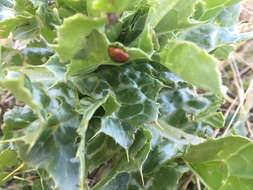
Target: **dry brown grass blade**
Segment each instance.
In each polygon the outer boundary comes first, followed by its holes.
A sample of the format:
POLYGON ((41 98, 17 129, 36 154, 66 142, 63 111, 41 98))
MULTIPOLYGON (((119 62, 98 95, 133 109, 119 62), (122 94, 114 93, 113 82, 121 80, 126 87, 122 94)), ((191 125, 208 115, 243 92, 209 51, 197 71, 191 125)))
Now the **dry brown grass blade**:
POLYGON ((226 136, 228 133, 228 132, 232 125, 238 113, 244 104, 244 102, 246 99, 249 93, 252 92, 253 88, 253 81, 252 79, 251 83, 246 92, 244 95, 244 96, 241 100, 239 105, 233 115, 228 125, 225 129, 222 135, 222 137, 226 136))

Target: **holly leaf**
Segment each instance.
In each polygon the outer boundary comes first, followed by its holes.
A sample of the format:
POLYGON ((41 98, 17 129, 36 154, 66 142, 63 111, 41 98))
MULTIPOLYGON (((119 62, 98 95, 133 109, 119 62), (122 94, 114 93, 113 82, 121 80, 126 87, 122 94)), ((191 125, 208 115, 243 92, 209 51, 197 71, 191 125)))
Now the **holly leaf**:
POLYGON ((102 189, 105 190, 126 190, 127 188, 130 177, 129 174, 125 173, 120 173, 122 174, 117 175, 117 177, 113 180, 104 188, 102 189))
POLYGON ((252 179, 253 177, 251 171, 253 166, 252 161, 253 145, 251 141, 245 138, 237 136, 229 136, 224 138, 216 139, 212 139, 198 145, 192 145, 184 156, 184 160, 188 163, 187 164, 202 181, 209 189, 215 190, 232 189, 230 190, 245 189, 249 189, 253 186, 252 179))
POLYGON ((132 178, 135 177, 131 181, 128 187, 128 190, 136 190, 138 189, 143 190, 148 188, 152 189, 163 190, 171 190, 176 189, 177 186, 179 181, 182 176, 187 170, 187 168, 182 166, 178 166, 177 164, 173 163, 169 164, 163 165, 148 176, 143 175, 145 180, 145 184, 144 188, 141 183, 140 176, 135 173, 134 174, 132 178))
POLYGON ((94 73, 81 77, 73 77, 72 80, 74 84, 82 94, 91 96, 95 99, 101 99, 109 94, 114 97, 113 103, 116 107, 115 112, 110 111, 111 115, 107 115, 102 118, 102 124, 101 131, 114 138, 114 140, 127 150, 133 141, 133 136, 139 125, 140 125, 146 122, 150 122, 157 119, 158 115, 158 106, 155 102, 159 91, 161 87, 161 83, 149 75, 136 71, 134 67, 130 64, 119 67, 113 67, 99 71, 101 72, 94 73), (150 89, 152 85, 152 91, 150 89))
POLYGON ((185 132, 184 131, 172 126, 168 125, 165 121, 161 120, 158 120, 158 122, 154 124, 151 124, 145 125, 147 129, 152 130, 152 128, 163 137, 179 144, 183 145, 194 144, 198 144, 205 141, 205 139, 199 137, 185 132))
POLYGON ((27 127, 33 122, 38 119, 38 117, 34 111, 30 108, 27 106, 23 107, 15 107, 11 110, 7 111, 4 115, 4 123, 1 128, 3 131, 5 140, 11 137, 12 137, 12 133, 15 129, 16 130, 22 129, 27 127))
POLYGON ((240 0, 225 0, 227 1, 219 0, 215 1, 209 0, 204 0, 204 4, 203 2, 204 8, 205 11, 204 11, 200 18, 201 21, 207 21, 212 19, 219 15, 225 9, 242 1, 240 0))
MULTIPOLYGON (((80 141, 77 153, 75 155, 79 157, 80 163, 80 187, 83 188, 87 188, 87 184, 83 181, 85 180, 87 171, 89 171, 90 167, 88 164, 88 169, 86 165, 86 160, 87 156, 86 153, 88 152, 86 146, 86 139, 89 123, 93 115, 98 108, 107 101, 108 97, 103 98, 103 99, 94 100, 90 98, 86 97, 87 98, 82 98, 79 105, 76 105, 76 111, 81 114, 82 114, 82 120, 77 130, 77 131, 80 136, 80 141)), ((106 159, 104 160, 102 159, 103 161, 107 161, 106 159)), ((104 154, 103 156, 102 158, 104 158, 104 154)), ((90 163, 93 164, 93 162, 90 163)), ((101 160, 101 156, 100 159, 101 160)))
POLYGON ((205 25, 199 26, 197 26, 192 28, 180 34, 180 39, 193 42, 198 45, 198 46, 207 50, 208 51, 210 51, 221 45, 228 45, 234 42, 237 42, 249 39, 253 37, 253 33, 251 32, 238 34, 233 28, 221 27, 208 24, 205 25))
MULTIPOLYGON (((63 83, 58 83, 48 90, 48 101, 42 102, 44 107, 40 107, 42 113, 45 112, 45 118, 40 118, 35 120, 26 114, 21 116, 25 111, 10 115, 9 116, 18 116, 18 118, 22 118, 24 122, 24 128, 19 129, 12 132, 14 138, 18 140, 15 144, 22 160, 26 162, 31 166, 37 168, 44 168, 52 177, 57 187, 63 189, 78 189, 80 173, 79 174, 80 167, 78 159, 75 158, 78 147, 76 143, 76 138, 78 138, 78 133, 76 132, 80 123, 81 117, 74 111, 77 98, 74 90, 70 87, 63 83), (40 155, 38 158, 38 152, 40 155)), ((7 125, 12 125, 16 123, 10 123, 7 125)), ((18 108, 22 110, 23 108, 18 108)))
POLYGON ((221 75, 219 71, 218 66, 219 62, 213 57, 209 55, 203 50, 198 47, 192 43, 180 41, 169 41, 166 47, 162 50, 160 54, 161 60, 161 64, 163 65, 179 76, 186 81, 206 90, 209 90, 219 95, 222 95, 224 90, 222 88, 221 79, 221 75))
POLYGON ((35 41, 30 43, 29 43, 25 49, 21 51, 23 56, 24 56, 25 61, 30 65, 41 65, 46 63, 50 57, 51 56, 54 54, 53 50, 46 45, 45 43, 37 41, 35 41))
POLYGON ((36 110, 37 110, 38 106, 36 102, 33 99, 33 97, 31 91, 29 90, 30 84, 31 86, 29 78, 25 77, 25 75, 17 71, 9 71, 5 78, 1 81, 1 85, 6 88, 10 90, 15 97, 20 101, 23 102, 28 105, 32 108, 36 110))
POLYGON ((82 53, 80 53, 80 55, 75 58, 71 60, 71 64, 68 65, 68 70, 67 75, 71 76, 72 75, 80 75, 88 73, 93 71, 100 65, 105 64, 116 64, 111 61, 111 60, 108 54, 109 43, 106 37, 102 34, 95 30, 90 34, 90 35, 86 37, 86 43, 84 47, 83 45, 82 53))
MULTIPOLYGON (((154 16, 158 14, 161 19, 156 21, 154 27, 155 25, 155 31, 159 34, 177 30, 180 29, 184 29, 195 25, 198 23, 194 23, 190 18, 192 16, 196 2, 196 0, 183 0, 179 1, 175 0, 174 1, 169 3, 167 2, 171 7, 167 6, 166 7, 170 8, 165 11, 160 11, 164 9, 163 8, 164 4, 161 3, 159 6, 159 9, 155 10, 155 15, 149 14, 151 20, 155 20, 157 18, 151 18, 152 17, 156 17, 154 16)), ((154 8, 152 6, 151 10, 155 8, 155 5, 154 8)))
POLYGON ((151 144, 152 142, 152 149, 147 159, 144 164, 143 169, 143 174, 145 179, 145 176, 149 177, 163 165, 168 161, 174 159, 172 158, 180 157, 182 154, 182 150, 184 150, 184 146, 181 144, 176 143, 167 139, 162 138, 157 131, 153 129, 149 130, 151 131, 153 138, 151 144))
POLYGON ((1 49, 1 55, 2 69, 14 67, 21 68, 19 67, 23 66, 24 61, 24 57, 22 55, 19 51, 9 47, 2 46, 1 49))
POLYGON ((102 18, 93 18, 85 16, 80 14, 76 14, 76 15, 66 18, 61 26, 57 28, 57 44, 53 45, 52 46, 52 47, 58 54, 62 62, 64 62, 68 61, 77 56, 82 51, 86 44, 88 35, 94 30, 98 30, 102 28, 106 23, 106 19, 102 18))
POLYGON ((138 170, 141 172, 142 170, 142 166, 147 157, 149 152, 151 148, 151 145, 150 145, 152 137, 150 133, 146 130, 141 129, 143 130, 138 131, 135 136, 135 140, 131 147, 129 149, 129 160, 128 160, 126 155, 124 155, 124 151, 116 156, 115 157, 115 162, 112 163, 112 166, 110 170, 106 173, 104 178, 97 183, 93 188, 93 190, 97 190, 104 186, 108 183, 120 173, 125 172, 130 172, 138 170))
POLYGON ((154 49, 155 44, 154 43, 157 39, 156 35, 166 33, 177 30, 190 27, 196 24, 190 21, 190 17, 194 11, 194 6, 197 0, 186 0, 180 1, 176 0, 172 1, 164 0, 162 1, 154 1, 150 8, 146 19, 144 28, 142 32, 131 44, 131 46, 137 47, 143 50, 148 53, 152 53, 154 49))
POLYGON ((21 25, 26 23, 26 22, 30 20, 31 19, 21 16, 16 16, 18 17, 14 17, 8 18, 4 20, 0 21, 0 38, 6 38, 8 37, 10 32, 15 30, 15 28, 21 25))
POLYGON ((38 67, 36 66, 26 66, 25 71, 25 73, 30 79, 33 83, 39 83, 46 87, 48 87, 58 82, 64 80, 65 76, 65 74, 67 70, 66 66, 62 63, 60 61, 58 56, 54 55, 55 56, 51 56, 48 61, 44 64, 38 67))
POLYGON ((227 27, 235 25, 238 22, 241 11, 241 3, 237 3, 227 7, 220 12, 216 17, 214 21, 214 24, 217 25, 224 27, 227 27))

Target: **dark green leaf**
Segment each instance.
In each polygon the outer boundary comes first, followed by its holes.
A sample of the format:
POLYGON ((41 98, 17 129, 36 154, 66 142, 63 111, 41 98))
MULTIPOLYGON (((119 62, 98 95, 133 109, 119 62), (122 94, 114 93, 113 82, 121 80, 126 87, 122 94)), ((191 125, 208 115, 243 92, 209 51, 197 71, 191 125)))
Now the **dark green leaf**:
POLYGON ((96 190, 100 189, 120 173, 125 172, 129 172, 139 170, 141 173, 143 163, 144 163, 151 148, 150 142, 152 137, 150 133, 145 130, 141 130, 137 132, 135 136, 135 140, 132 146, 130 147, 128 152, 129 156, 129 160, 127 159, 127 155, 125 155, 123 151, 121 154, 119 154, 115 155, 114 160, 114 161, 110 170, 106 173, 104 178, 96 184, 96 186, 92 189, 96 190))
POLYGON ((37 110, 38 106, 36 102, 34 102, 31 91, 26 87, 31 85, 29 79, 26 78, 25 75, 17 71, 9 71, 7 75, 4 80, 1 81, 1 85, 10 90, 17 99, 18 100, 28 105, 34 109, 37 110))
POLYGON ((151 189, 164 190, 171 190, 175 189, 177 184, 178 184, 179 179, 182 177, 183 173, 187 171, 186 167, 173 165, 166 165, 168 166, 163 166, 156 171, 152 176, 151 180, 152 184, 148 189, 153 190, 151 189))
POLYGON ((132 144, 133 140, 132 136, 137 129, 138 125, 155 120, 158 116, 158 105, 154 102, 161 87, 161 83, 159 81, 148 75, 135 70, 134 67, 130 64, 116 68, 105 69, 99 72, 82 77, 77 77, 73 78, 73 82, 84 95, 89 95, 96 99, 100 99, 111 93, 115 98, 114 102, 117 104, 114 115, 106 116, 102 119, 102 126, 101 131, 111 136, 122 146, 127 149, 132 144))
POLYGON ((76 131, 80 123, 80 116, 74 111, 75 103, 75 99, 73 99, 75 92, 68 86, 62 83, 59 83, 48 91, 50 98, 50 104, 48 107, 49 114, 46 121, 37 121, 37 125, 30 124, 27 129, 19 130, 17 135, 25 135, 26 133, 24 144, 23 142, 17 143, 21 158, 34 167, 39 168, 44 168, 53 178, 57 186, 63 190, 78 189, 79 179, 79 160, 75 157, 78 146, 76 142, 78 135, 76 131))
POLYGON ((26 47, 22 52, 27 63, 31 65, 41 65, 45 63, 49 58, 49 57, 53 55, 53 50, 50 48, 45 44, 41 42, 36 41, 27 45, 27 49, 26 47))
POLYGON ((125 173, 121 173, 123 174, 120 174, 113 180, 104 188, 102 189, 105 190, 126 190, 128 185, 129 177, 130 179, 129 174, 125 173))

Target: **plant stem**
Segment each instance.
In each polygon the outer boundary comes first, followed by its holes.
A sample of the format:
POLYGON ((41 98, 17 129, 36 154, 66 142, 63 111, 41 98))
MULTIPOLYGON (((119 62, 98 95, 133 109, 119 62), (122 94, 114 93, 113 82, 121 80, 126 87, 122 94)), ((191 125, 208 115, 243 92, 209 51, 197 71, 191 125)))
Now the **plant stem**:
POLYGON ((193 172, 188 178, 187 180, 183 185, 180 190, 186 190, 188 186, 192 180, 192 179, 194 175, 193 172))
POLYGON ((196 180, 197 190, 201 190, 201 187, 199 178, 195 175, 196 180))

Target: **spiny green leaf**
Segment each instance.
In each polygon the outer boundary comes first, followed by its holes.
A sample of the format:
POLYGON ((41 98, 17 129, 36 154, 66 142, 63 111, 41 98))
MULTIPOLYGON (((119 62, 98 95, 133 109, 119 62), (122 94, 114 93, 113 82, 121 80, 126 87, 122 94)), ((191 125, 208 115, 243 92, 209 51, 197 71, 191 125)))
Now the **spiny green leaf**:
POLYGON ((153 177, 152 184, 151 188, 157 188, 157 190, 163 190, 174 189, 178 183, 179 180, 182 176, 185 171, 186 173, 186 168, 182 166, 178 166, 172 165, 173 166, 167 165, 169 166, 163 166, 157 171, 153 174, 153 177))
MULTIPOLYGON (((169 2, 167 3, 171 5, 175 2, 177 3, 173 5, 173 6, 163 17, 155 26, 155 31, 158 33, 166 33, 170 31, 175 30, 191 27, 197 24, 198 23, 193 23, 190 19, 194 11, 194 7, 196 3, 196 0, 182 0, 178 1, 174 0, 173 2, 169 2)), ((163 9, 160 13, 162 15, 164 11, 163 9)), ((165 8, 161 6, 161 9, 165 8)), ((159 14, 159 12, 156 13, 159 14)), ((152 15, 149 16, 152 17, 152 15)), ((165 6, 168 7, 170 6, 165 6)))
POLYGON ((7 38, 10 32, 15 30, 16 27, 23 24, 27 22, 28 19, 28 21, 30 20, 25 17, 21 16, 16 16, 18 17, 9 18, 1 21, 0 24, 0 38, 7 38))
POLYGON ((166 33, 176 30, 193 26, 195 24, 191 22, 189 18, 193 13, 196 0, 190 0, 192 1, 186 0, 181 1, 175 0, 171 1, 165 0, 159 1, 155 0, 152 5, 149 9, 148 15, 145 24, 144 28, 141 34, 136 38, 134 42, 132 42, 131 46, 138 47, 142 49, 148 53, 152 53, 154 48, 155 44, 153 44, 156 39, 155 31, 157 34, 166 33))
POLYGON ((67 74, 71 76, 72 75, 79 75, 88 73, 95 70, 99 65, 106 64, 114 64, 111 60, 108 54, 108 51, 109 43, 105 36, 95 30, 90 34, 90 35, 86 37, 86 43, 83 47, 82 52, 80 52, 75 58, 71 60, 71 64, 69 65, 68 66, 68 70, 67 74))
POLYGON ((140 171, 142 170, 142 166, 147 157, 148 154, 151 148, 151 145, 150 145, 152 137, 150 133, 146 130, 139 130, 135 136, 135 140, 132 146, 130 147, 129 152, 129 160, 127 160, 127 156, 126 156, 123 151, 121 154, 117 154, 117 156, 115 156, 115 162, 112 163, 112 167, 101 181, 98 182, 93 189, 97 190, 101 188, 107 184, 116 176, 120 173, 125 172, 129 172, 138 170, 140 171))
POLYGON ((1 53, 2 57, 1 55, 2 68, 7 68, 16 67, 20 68, 22 65, 23 67, 24 59, 22 55, 19 51, 12 48, 2 46, 1 51, 1 53))
POLYGON ((76 139, 78 135, 76 131, 80 123, 80 116, 74 111, 76 99, 75 91, 63 83, 58 83, 47 92, 50 98, 50 104, 46 106, 47 114, 45 121, 41 120, 36 120, 35 123, 31 123, 27 128, 19 130, 14 133, 15 137, 23 137, 24 142, 16 142, 20 157, 30 165, 37 168, 45 168, 54 180, 56 185, 63 190, 71 189, 76 190, 78 189, 79 179, 79 173, 80 169, 78 160, 75 157, 78 146, 76 143, 76 139))
POLYGON ((62 81, 65 77, 66 70, 67 70, 65 65, 62 63, 60 61, 58 56, 54 55, 55 56, 51 56, 47 63, 38 67, 34 66, 28 66, 25 68, 25 72, 28 77, 35 83, 43 83, 44 86, 49 86, 54 84, 58 82, 58 81, 62 81))
POLYGON ((214 23, 217 25, 225 27, 232 26, 234 25, 238 22, 241 11, 241 3, 237 3, 237 4, 232 5, 228 7, 227 7, 219 13, 215 19, 214 23))
POLYGON ((93 18, 85 16, 80 14, 77 14, 64 20, 64 22, 61 26, 57 28, 57 40, 58 44, 52 45, 52 48, 59 54, 60 58, 63 62, 69 61, 70 60, 79 54, 85 46, 86 44, 86 37, 94 30, 99 30, 105 25, 106 21, 104 18, 93 18))
POLYGON ((153 40, 153 30, 150 25, 146 25, 146 26, 139 40, 138 44, 137 48, 138 47, 146 52, 152 52, 154 50, 153 43, 152 38, 153 40))
POLYGON ((32 20, 27 24, 19 26, 13 31, 13 35, 15 40, 25 40, 29 39, 34 38, 39 34, 39 26, 36 20, 34 20, 36 19, 32 20))
POLYGON ((38 118, 34 111, 32 110, 27 106, 23 107, 16 107, 11 110, 7 111, 4 115, 4 124, 2 125, 2 129, 4 134, 4 138, 10 138, 14 130, 17 130, 22 129, 27 127, 34 121, 38 119, 38 118))
POLYGON ((38 106, 37 103, 34 102, 31 91, 25 86, 30 85, 30 83, 29 79, 25 77, 25 75, 19 72, 15 71, 9 71, 7 75, 4 80, 1 81, 1 85, 10 90, 17 99, 18 100, 28 105, 34 109, 37 110, 38 106))
POLYGON ((128 185, 129 177, 130 179, 129 174, 125 173, 121 173, 123 174, 120 174, 113 180, 104 188, 102 189, 105 190, 126 190, 128 185))
POLYGON ((162 138, 158 132, 154 129, 150 128, 153 138, 151 144, 152 142, 152 149, 147 159, 144 164, 143 169, 143 173, 144 177, 147 176, 149 176, 158 169, 169 160, 171 160, 176 157, 179 157, 184 149, 184 146, 182 145, 166 139, 162 138))
POLYGON ((183 166, 180 166, 172 162, 172 163, 162 165, 150 174, 146 176, 144 175, 145 186, 143 187, 140 177, 136 171, 133 175, 132 173, 132 178, 128 187, 128 190, 132 190, 132 188, 135 190, 155 189, 160 190, 171 190, 176 189, 179 180, 182 176, 187 170, 187 168, 183 166))
POLYGON ((110 116, 108 115, 112 115, 115 112, 117 112, 120 106, 120 105, 117 101, 115 97, 109 94, 108 93, 108 97, 105 103, 102 105, 104 110, 105 110, 105 115, 110 116))
MULTIPOLYGON (((109 161, 114 157, 115 157, 120 154, 121 154, 122 148, 117 145, 113 139, 106 135, 101 133, 94 138, 87 144, 86 153, 85 158, 86 156, 86 166, 87 164, 86 173, 91 172, 95 169, 99 167, 100 165, 109 161), (108 151, 103 151, 106 150, 108 151)), ((100 124, 96 122, 94 123, 93 124, 94 120, 93 119, 90 126, 93 127, 95 123, 96 124, 100 124)))
POLYGON ((253 176, 251 171, 253 167, 252 162, 253 145, 251 141, 245 138, 240 137, 236 136, 231 136, 223 138, 217 139, 212 139, 208 141, 198 145, 191 146, 186 154, 185 153, 184 159, 195 174, 199 176, 202 181, 209 189, 214 190, 226 190, 251 189, 252 185, 253 185, 252 181, 253 176))
POLYGON ((253 33, 249 32, 250 33, 243 33, 239 34, 234 30, 230 28, 216 26, 208 24, 200 26, 194 27, 181 33, 180 35, 180 39, 193 42, 197 44, 200 47, 208 50, 208 51, 212 50, 217 47, 224 44, 229 44, 231 43, 249 39, 253 37, 253 33))
POLYGON ((218 112, 212 115, 207 116, 209 117, 204 118, 200 118, 199 121, 204 121, 202 122, 208 125, 213 127, 214 128, 220 128, 224 127, 225 121, 223 114, 220 112, 218 112))
POLYGON ((161 58, 161 63, 173 72, 179 76, 183 79, 199 87, 204 89, 209 90, 219 95, 223 95, 223 91, 221 81, 221 75, 218 69, 219 62, 211 56, 209 55, 203 50, 199 48, 192 43, 180 41, 169 41, 167 47, 162 50, 160 54, 161 58))
POLYGON ((102 126, 101 131, 111 136, 122 146, 127 149, 133 142, 133 135, 139 125, 157 119, 158 115, 158 105, 154 102, 156 99, 159 91, 161 87, 161 83, 153 77, 135 70, 134 67, 130 64, 116 68, 108 68, 96 73, 90 74, 83 77, 74 77, 72 80, 77 87, 84 95, 88 95, 96 99, 101 99, 110 93, 114 97, 118 105, 118 107, 112 115, 104 116, 102 120, 102 126))
POLYGON ((37 41, 36 41, 29 43, 26 48, 22 51, 22 55, 23 55, 27 63, 31 65, 41 65, 48 61, 49 57, 53 55, 53 53, 54 53, 52 49, 48 47, 45 43, 37 41))
POLYGON ((183 145, 192 144, 198 144, 205 141, 205 139, 199 137, 194 135, 189 134, 185 132, 184 131, 169 125, 164 121, 162 120, 158 120, 157 124, 147 124, 146 126, 148 130, 149 128, 151 131, 153 127, 154 128, 153 130, 155 130, 162 136, 172 141, 183 145))
POLYGON ((238 3, 242 1, 240 0, 215 0, 217 1, 209 0, 204 0, 203 6, 204 4, 205 9, 204 13, 201 15, 200 20, 202 21, 206 21, 214 18, 218 15, 226 8, 230 6, 238 3))
MULTIPOLYGON (((76 106, 76 110, 81 114, 82 114, 82 120, 77 130, 77 131, 81 138, 76 156, 78 156, 80 161, 80 186, 81 188, 85 188, 87 185, 85 182, 86 174, 88 170, 89 172, 90 166, 86 167, 86 160, 87 156, 86 154, 88 149, 86 147, 85 142, 87 141, 86 138, 87 135, 86 135, 88 128, 89 123, 93 115, 98 108, 107 101, 108 97, 109 96, 106 97, 98 100, 94 100, 90 98, 87 98, 87 97, 80 100, 80 104, 76 106)), ((106 160, 102 160, 102 162, 108 160, 104 159, 106 160)))
MULTIPOLYGON (((252 33, 237 34, 234 29, 239 16, 241 0, 84 0, 57 0, 53 1, 41 0, 0 0, 0 38, 9 38, 3 40, 5 47, 1 47, 1 85, 25 105, 13 108, 5 113, 1 128, 3 133, 2 142, 6 142, 0 149, 16 149, 20 158, 28 167, 37 168, 42 181, 36 180, 29 188, 35 190, 47 189, 74 190, 109 190, 172 190, 181 188, 191 170, 207 185, 202 189, 227 190, 252 189, 251 160, 251 142, 245 139, 243 144, 237 137, 205 141, 213 135, 213 128, 221 128, 224 124, 224 118, 219 109, 222 103, 215 95, 195 93, 196 86, 223 95, 218 62, 215 58, 226 59, 233 48, 230 44, 252 37, 252 33), (109 49, 110 45, 119 49, 130 56, 128 60, 121 64, 113 61, 109 49), (185 151, 189 144, 200 144, 190 147, 186 154, 185 151), (228 176, 227 182, 223 180, 222 175, 228 176), (185 153, 185 162, 181 161, 185 153)), ((251 106, 247 106, 242 112, 233 132, 237 134, 244 124, 251 106)), ((6 178, 12 168, 8 168, 4 171, 0 171, 0 179, 6 178)), ((195 178, 188 188, 196 189, 195 178)), ((244 106, 251 105, 247 99, 244 106)))
POLYGON ((217 112, 218 108, 222 103, 221 99, 214 95, 206 94, 201 96, 197 96, 187 89, 183 88, 179 89, 165 89, 160 92, 158 101, 160 104, 159 113, 160 111, 160 119, 166 122, 167 124, 180 129, 187 133, 188 133, 200 136, 208 136, 212 135, 212 129, 209 127, 219 128, 223 127, 224 123, 224 118, 222 114, 217 112))
POLYGON ((128 149, 132 144, 134 140, 134 133, 136 132, 137 128, 136 126, 132 126, 127 123, 128 122, 123 122, 118 118, 114 115, 110 116, 109 116, 102 118, 102 126, 100 130, 102 132, 114 138, 116 142, 126 149, 128 149))

